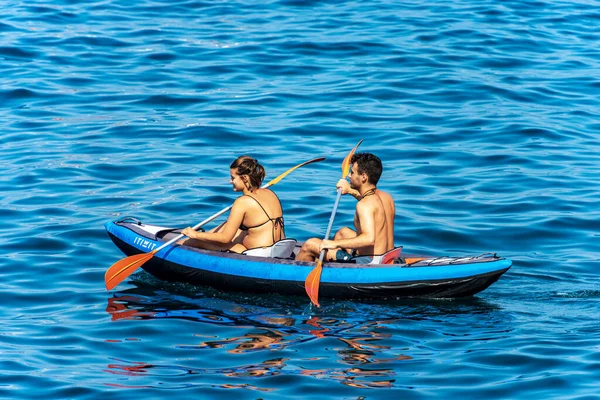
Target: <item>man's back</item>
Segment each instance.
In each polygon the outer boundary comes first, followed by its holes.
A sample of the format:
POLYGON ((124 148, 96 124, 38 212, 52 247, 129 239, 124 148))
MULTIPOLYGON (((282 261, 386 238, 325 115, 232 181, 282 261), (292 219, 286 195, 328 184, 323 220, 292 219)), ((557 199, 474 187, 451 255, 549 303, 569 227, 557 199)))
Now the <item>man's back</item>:
POLYGON ((354 221, 357 235, 365 234, 372 235, 374 241, 373 245, 357 248, 359 255, 380 255, 388 251, 390 247, 393 247, 393 237, 390 241, 386 202, 389 206, 388 198, 384 204, 384 201, 372 191, 371 195, 364 196, 362 200, 357 203, 355 219, 354 221))
POLYGON ((394 232, 395 210, 395 205, 393 199, 390 194, 377 188, 377 195, 383 204, 386 216, 386 221, 388 250, 387 248, 386 252, 394 248, 394 232))

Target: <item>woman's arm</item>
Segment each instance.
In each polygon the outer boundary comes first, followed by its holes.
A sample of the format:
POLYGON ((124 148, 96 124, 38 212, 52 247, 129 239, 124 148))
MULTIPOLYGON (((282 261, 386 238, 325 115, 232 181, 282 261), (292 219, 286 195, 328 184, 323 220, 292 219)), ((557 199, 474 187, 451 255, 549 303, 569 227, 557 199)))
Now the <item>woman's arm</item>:
POLYGON ((218 232, 198 232, 189 227, 184 229, 181 233, 192 239, 207 241, 218 243, 230 243, 233 239, 243 221, 245 214, 247 205, 245 197, 239 197, 234 203, 227 220, 224 224, 222 229, 218 232))

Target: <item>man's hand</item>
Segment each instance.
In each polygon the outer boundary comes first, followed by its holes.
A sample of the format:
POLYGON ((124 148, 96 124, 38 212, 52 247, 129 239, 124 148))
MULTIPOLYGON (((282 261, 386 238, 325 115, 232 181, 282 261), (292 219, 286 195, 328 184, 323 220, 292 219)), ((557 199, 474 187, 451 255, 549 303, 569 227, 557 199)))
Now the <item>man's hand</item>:
POLYGON ((189 238, 195 239, 196 237, 197 239, 197 231, 196 231, 190 227, 188 227, 183 230, 182 231, 181 233, 189 238))
POLYGON ((333 249, 338 247, 333 240, 323 240, 320 245, 319 251, 321 252, 326 249, 333 249))
POLYGON ((347 180, 343 179, 341 179, 337 182, 336 187, 336 188, 340 188, 342 191, 340 192, 344 195, 349 193, 350 189, 350 185, 347 180))

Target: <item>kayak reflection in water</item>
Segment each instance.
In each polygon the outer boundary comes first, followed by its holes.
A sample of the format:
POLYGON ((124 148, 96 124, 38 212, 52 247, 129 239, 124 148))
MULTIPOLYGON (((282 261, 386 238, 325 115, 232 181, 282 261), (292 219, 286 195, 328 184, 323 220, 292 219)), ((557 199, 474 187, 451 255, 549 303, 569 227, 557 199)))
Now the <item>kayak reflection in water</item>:
POLYGON ((248 249, 271 246, 276 242, 285 238, 283 212, 279 199, 274 192, 269 189, 260 187, 265 176, 265 169, 254 158, 247 156, 239 156, 230 166, 230 182, 235 192, 243 192, 241 196, 234 202, 227 221, 215 228, 209 232, 198 232, 189 227, 184 229, 181 233, 189 238, 177 243, 210 250, 223 251, 229 251, 241 253, 248 249))

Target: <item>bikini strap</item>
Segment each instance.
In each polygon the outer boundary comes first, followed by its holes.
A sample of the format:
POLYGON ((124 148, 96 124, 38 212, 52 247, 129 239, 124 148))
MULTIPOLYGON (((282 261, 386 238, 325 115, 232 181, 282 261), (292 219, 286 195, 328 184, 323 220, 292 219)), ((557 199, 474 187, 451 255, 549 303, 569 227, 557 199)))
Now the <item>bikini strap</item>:
POLYGON ((259 201, 254 197, 249 195, 244 195, 251 198, 252 198, 260 207, 268 218, 270 220, 272 220, 269 215, 259 201))
MULTIPOLYGON (((254 197, 250 195, 243 195, 251 198, 258 204, 265 214, 267 216, 268 220, 264 223, 258 226, 264 225, 266 223, 270 221, 273 222, 272 238, 274 243, 276 242, 275 237, 275 230, 276 226, 280 226, 283 233, 284 227, 284 223, 283 216, 274 218, 271 218, 259 201, 254 197)), ((280 207, 281 208, 282 208, 281 203, 278 197, 275 195, 279 203, 280 207)), ((280 236, 281 238, 281 233, 280 236)))

